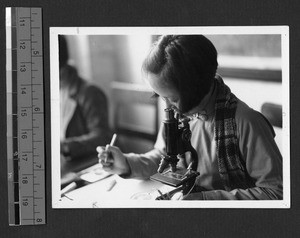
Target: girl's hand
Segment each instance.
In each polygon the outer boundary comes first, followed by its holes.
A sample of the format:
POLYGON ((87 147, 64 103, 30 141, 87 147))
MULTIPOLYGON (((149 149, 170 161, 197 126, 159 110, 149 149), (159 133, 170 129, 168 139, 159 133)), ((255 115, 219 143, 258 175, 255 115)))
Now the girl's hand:
POLYGON ((130 168, 129 166, 126 158, 119 148, 114 146, 106 145, 108 146, 104 147, 98 146, 96 149, 98 153, 99 163, 102 164, 103 169, 107 172, 114 174, 122 175, 131 173, 130 172, 130 168))

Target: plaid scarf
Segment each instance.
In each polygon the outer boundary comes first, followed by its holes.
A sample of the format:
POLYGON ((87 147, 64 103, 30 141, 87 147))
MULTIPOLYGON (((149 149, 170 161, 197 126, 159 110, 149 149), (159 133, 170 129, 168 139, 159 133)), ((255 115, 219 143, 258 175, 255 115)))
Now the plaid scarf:
POLYGON ((231 92, 229 87, 225 85, 221 77, 217 76, 216 79, 217 90, 217 94, 215 106, 215 138, 217 146, 218 166, 220 175, 224 183, 224 186, 227 191, 237 188, 245 189, 254 186, 254 183, 251 179, 246 170, 246 165, 242 158, 240 158, 240 153, 238 145, 237 132, 235 117, 237 106, 237 97, 231 92))

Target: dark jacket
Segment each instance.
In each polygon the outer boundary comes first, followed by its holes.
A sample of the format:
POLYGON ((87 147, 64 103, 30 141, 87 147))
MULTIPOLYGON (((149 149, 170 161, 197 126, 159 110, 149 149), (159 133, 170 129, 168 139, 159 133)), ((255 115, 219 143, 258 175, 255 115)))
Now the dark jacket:
POLYGON ((68 115, 65 115, 67 122, 64 129, 64 140, 61 141, 61 151, 64 156, 69 156, 73 159, 92 155, 96 155, 96 147, 100 145, 105 145, 109 143, 110 133, 108 122, 108 105, 106 96, 99 88, 86 82, 79 77, 76 70, 72 66, 68 66, 66 76, 71 77, 72 86, 70 87, 68 104, 68 115))

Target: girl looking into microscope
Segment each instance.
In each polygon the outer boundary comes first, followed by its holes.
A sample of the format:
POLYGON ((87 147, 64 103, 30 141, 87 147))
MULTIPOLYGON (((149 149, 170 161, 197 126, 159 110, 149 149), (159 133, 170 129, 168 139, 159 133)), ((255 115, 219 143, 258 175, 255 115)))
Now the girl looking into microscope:
MULTIPOLYGON (((245 200, 282 199, 283 195, 282 188, 282 157, 274 139, 275 134, 273 128, 263 115, 252 109, 234 95, 224 82, 221 76, 216 73, 218 65, 217 58, 217 52, 213 44, 204 35, 164 35, 153 46, 149 54, 144 61, 143 70, 146 80, 153 89, 155 96, 163 98, 173 108, 176 113, 191 118, 189 123, 192 134, 191 143, 198 155, 197 168, 199 175, 195 181, 195 187, 192 193, 181 198, 188 200, 245 200)), ((146 179, 156 173, 162 156, 165 152, 166 144, 161 127, 155 144, 154 149, 144 154, 123 154, 117 146, 107 146, 105 151, 102 146, 98 148, 98 156, 104 170, 121 176, 125 178, 139 178, 146 179)), ((180 164, 188 165, 190 161, 184 161, 180 164)))

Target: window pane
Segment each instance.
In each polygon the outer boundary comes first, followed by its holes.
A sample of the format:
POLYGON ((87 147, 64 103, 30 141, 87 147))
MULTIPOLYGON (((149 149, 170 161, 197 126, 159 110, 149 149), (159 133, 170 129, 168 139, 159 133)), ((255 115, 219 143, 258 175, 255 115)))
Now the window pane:
POLYGON ((272 57, 281 57, 281 40, 280 35, 206 35, 213 43, 217 49, 219 55, 242 56, 251 56, 272 57))

